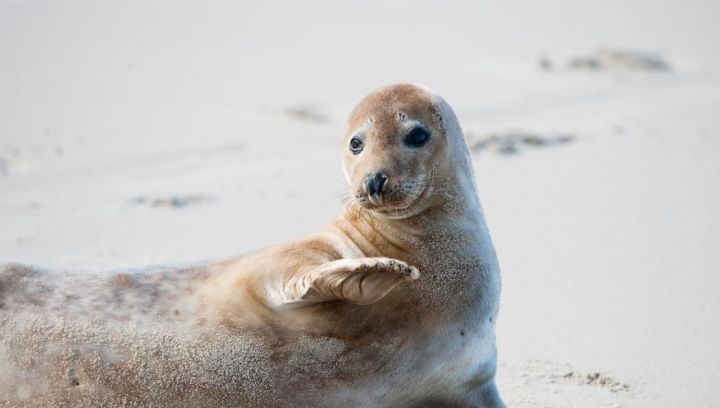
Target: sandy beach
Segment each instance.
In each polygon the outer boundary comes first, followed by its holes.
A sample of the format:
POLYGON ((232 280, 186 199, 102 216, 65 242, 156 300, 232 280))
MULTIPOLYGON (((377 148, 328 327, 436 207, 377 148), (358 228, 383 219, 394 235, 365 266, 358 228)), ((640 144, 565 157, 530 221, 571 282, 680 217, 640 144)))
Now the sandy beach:
POLYGON ((446 2, 372 1, 352 6, 331 2, 242 4, 237 2, 0 0, 0 262, 16 261, 56 268, 109 269, 154 264, 179 264, 234 255, 315 232, 342 210, 345 185, 339 159, 345 119, 358 99, 380 85, 411 81, 433 88, 454 106, 472 152, 480 195, 502 267, 503 294, 498 326, 498 387, 509 407, 720 407, 720 165, 720 3, 713 1, 574 1, 446 2))

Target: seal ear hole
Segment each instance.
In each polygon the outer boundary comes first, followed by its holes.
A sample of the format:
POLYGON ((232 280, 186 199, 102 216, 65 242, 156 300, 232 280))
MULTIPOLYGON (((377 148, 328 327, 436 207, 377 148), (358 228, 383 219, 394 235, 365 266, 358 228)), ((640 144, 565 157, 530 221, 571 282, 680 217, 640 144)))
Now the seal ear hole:
POLYGON ((442 116, 439 112, 434 112, 433 116, 435 123, 442 131, 443 133, 447 132, 444 124, 444 120, 442 116))

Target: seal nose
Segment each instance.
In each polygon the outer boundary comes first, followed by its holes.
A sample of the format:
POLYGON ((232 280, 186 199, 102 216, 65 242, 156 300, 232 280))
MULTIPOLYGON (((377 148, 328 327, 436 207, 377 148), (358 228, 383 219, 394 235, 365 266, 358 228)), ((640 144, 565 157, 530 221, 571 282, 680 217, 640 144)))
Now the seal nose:
POLYGON ((388 178, 384 172, 378 172, 374 174, 368 175, 365 181, 367 193, 372 196, 378 196, 382 194, 388 178))

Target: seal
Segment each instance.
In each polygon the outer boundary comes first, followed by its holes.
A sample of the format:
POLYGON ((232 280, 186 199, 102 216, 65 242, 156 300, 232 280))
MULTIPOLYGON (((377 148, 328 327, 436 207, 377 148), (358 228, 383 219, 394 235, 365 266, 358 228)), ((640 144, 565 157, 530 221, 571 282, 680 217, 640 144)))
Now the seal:
POLYGON ((15 263, 0 267, 0 401, 13 406, 71 405, 76 406, 407 407, 503 407, 494 379, 496 368, 495 323, 499 305, 500 277, 497 260, 477 194, 472 164, 458 120, 446 100, 426 88, 411 83, 386 86, 363 98, 350 115, 343 141, 343 166, 349 186, 349 201, 345 211, 320 233, 292 243, 271 247, 240 257, 181 268, 161 267, 110 273, 57 272, 15 263))

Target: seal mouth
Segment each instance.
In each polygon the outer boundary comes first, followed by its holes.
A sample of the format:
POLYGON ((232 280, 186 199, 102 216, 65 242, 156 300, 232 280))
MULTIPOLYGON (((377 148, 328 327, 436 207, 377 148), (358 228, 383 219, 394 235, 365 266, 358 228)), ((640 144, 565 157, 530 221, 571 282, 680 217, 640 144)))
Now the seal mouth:
POLYGON ((402 195, 403 199, 397 204, 392 203, 394 200, 390 200, 382 194, 356 194, 356 200, 357 204, 366 209, 390 219, 395 219, 408 218, 421 212, 426 208, 427 198, 434 190, 428 178, 421 190, 414 190, 402 195))
POLYGON ((430 183, 427 183, 420 193, 415 194, 415 196, 407 205, 394 207, 382 207, 372 210, 381 214, 385 217, 391 219, 399 219, 408 218, 418 214, 426 208, 427 198, 432 192, 434 190, 430 183))
POLYGON ((373 204, 373 206, 379 207, 383 207, 385 203, 384 195, 380 194, 368 194, 367 197, 369 201, 373 204))

